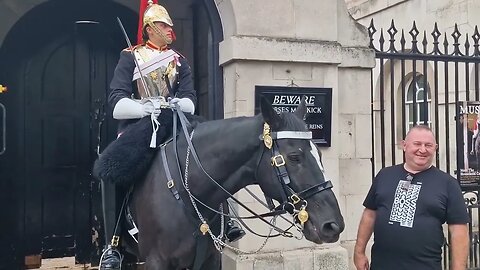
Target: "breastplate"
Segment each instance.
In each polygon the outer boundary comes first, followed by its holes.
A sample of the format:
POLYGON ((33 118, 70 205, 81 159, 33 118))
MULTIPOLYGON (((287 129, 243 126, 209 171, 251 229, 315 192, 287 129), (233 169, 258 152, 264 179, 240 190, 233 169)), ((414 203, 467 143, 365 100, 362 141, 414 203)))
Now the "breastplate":
MULTIPOLYGON (((138 87, 139 96, 143 98, 160 97, 158 96, 168 97, 170 94, 167 86, 166 79, 172 87, 177 75, 177 67, 176 60, 168 62, 166 66, 161 66, 157 68, 152 71, 146 72, 146 74, 142 72, 147 89, 145 89, 141 80, 137 78, 136 82, 138 87)), ((146 63, 153 59, 157 59, 162 58, 160 57, 167 52, 163 51, 157 50, 144 46, 138 46, 134 51, 134 55, 136 58, 139 65, 142 66, 142 64, 146 63)))

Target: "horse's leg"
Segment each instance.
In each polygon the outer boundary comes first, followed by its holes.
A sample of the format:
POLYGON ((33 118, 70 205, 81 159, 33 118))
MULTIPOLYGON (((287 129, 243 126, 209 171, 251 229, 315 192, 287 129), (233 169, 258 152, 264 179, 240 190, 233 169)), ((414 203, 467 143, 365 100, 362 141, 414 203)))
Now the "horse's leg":
POLYGON ((201 268, 201 270, 220 270, 222 269, 221 258, 221 254, 215 250, 214 250, 209 257, 207 257, 204 263, 201 268))
POLYGON ((151 254, 151 256, 148 256, 145 262, 143 270, 171 270, 171 268, 169 268, 168 263, 160 259, 157 255, 151 254))

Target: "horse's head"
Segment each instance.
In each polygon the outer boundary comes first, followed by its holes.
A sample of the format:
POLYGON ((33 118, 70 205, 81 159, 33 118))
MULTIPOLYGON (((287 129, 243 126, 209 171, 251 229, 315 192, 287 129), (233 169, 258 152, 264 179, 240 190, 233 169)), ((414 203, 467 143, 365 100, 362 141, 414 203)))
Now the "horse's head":
POLYGON ((306 125, 303 119, 306 113, 306 104, 303 98, 295 113, 287 113, 277 114, 268 101, 261 99, 261 110, 265 124, 262 137, 265 145, 265 149, 257 169, 257 181, 264 193, 268 196, 280 202, 291 213, 296 216, 296 222, 304 223, 303 232, 306 238, 314 243, 333 242, 338 240, 340 234, 344 229, 344 221, 335 196, 331 189, 331 182, 326 180, 318 149, 311 140, 311 133, 306 129, 306 125))

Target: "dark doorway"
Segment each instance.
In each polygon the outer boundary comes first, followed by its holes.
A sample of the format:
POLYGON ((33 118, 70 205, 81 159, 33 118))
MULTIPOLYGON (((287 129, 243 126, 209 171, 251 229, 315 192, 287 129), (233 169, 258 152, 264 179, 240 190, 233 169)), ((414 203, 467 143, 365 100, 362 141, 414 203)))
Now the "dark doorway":
POLYGON ((2 94, 1 101, 7 110, 7 150, 0 157, 0 175, 2 191, 0 200, 6 219, 2 218, 0 257, 0 269, 22 269, 25 255, 39 255, 43 258, 75 256, 78 263, 89 263, 103 245, 103 235, 99 183, 91 177, 91 167, 96 157, 98 148, 103 149, 114 137, 116 128, 105 105, 108 86, 121 49, 126 47, 125 40, 116 26, 116 16, 122 17, 129 33, 135 33, 135 29, 128 29, 136 24, 136 14, 124 8, 95 4, 96 9, 92 9, 92 3, 80 3, 75 7, 61 1, 52 1, 36 8, 22 18, 11 31, 0 51, 1 80, 8 86, 8 92, 2 94))
MULTIPOLYGON (((0 94, 0 103, 6 107, 6 122, 3 121, 3 108, 0 112, 0 128, 6 123, 6 135, 0 129, 0 141, 6 140, 6 151, 0 154, 0 210, 2 214, 0 225, 0 269, 23 269, 26 255, 40 255, 44 258, 76 255, 77 263, 98 262, 98 257, 104 242, 100 190, 99 183, 91 177, 91 167, 98 154, 115 137, 116 124, 111 118, 111 112, 106 106, 107 89, 121 50, 127 46, 117 22, 116 17, 121 18, 131 41, 135 42, 138 16, 136 11, 128 9, 127 0, 123 1, 124 6, 113 1, 75 1, 51 0, 38 5, 24 14, 20 12, 26 7, 20 2, 10 3, 12 9, 23 15, 9 31, 0 49, 0 84, 8 85, 8 91, 0 94)), ((223 99, 222 72, 218 64, 218 44, 223 38, 221 23, 214 1, 208 0, 192 0, 182 2, 164 1, 175 22, 178 39, 174 47, 186 50, 195 72, 195 87, 202 95, 198 105, 199 113, 209 119, 223 118, 223 99)), ((5 9, 0 8, 0 17, 13 18, 5 9)))

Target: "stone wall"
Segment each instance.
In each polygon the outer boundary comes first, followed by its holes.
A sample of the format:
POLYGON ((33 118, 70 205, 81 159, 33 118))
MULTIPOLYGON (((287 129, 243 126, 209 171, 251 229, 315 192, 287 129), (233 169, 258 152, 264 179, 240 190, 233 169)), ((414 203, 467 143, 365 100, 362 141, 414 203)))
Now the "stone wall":
MULTIPOLYGON (((248 116, 254 114, 254 90, 256 85, 267 85, 286 86, 292 83, 301 87, 329 87, 333 88, 332 121, 332 147, 322 149, 323 159, 327 172, 327 177, 331 179, 347 225, 339 243, 316 245, 304 240, 298 241, 294 239, 271 239, 260 252, 254 255, 240 255, 233 252, 225 252, 224 269, 348 269, 351 259, 343 245, 349 249, 356 236, 357 225, 363 208, 361 204, 371 181, 370 93, 370 71, 374 64, 374 52, 368 49, 368 37, 366 29, 355 22, 348 14, 345 2, 341 0, 317 1, 278 0, 262 1, 262 9, 256 8, 258 1, 250 0, 239 0, 225 1, 217 0, 221 18, 224 23, 224 40, 220 45, 220 63, 224 69, 224 105, 225 117, 248 116)), ((249 234, 234 245, 244 251, 253 252, 263 244, 263 240, 249 234)), ((266 210, 243 191, 236 195, 250 207, 261 212, 266 210)), ((259 232, 268 233, 268 227, 257 222, 251 222, 259 232)))
MULTIPOLYGON (((285 239, 274 239, 268 242, 263 250, 255 255, 241 255, 231 252, 225 252, 225 269, 327 269, 338 270, 347 269, 351 260, 347 252, 355 239, 357 226, 362 209, 361 204, 371 179, 370 174, 371 137, 370 132, 370 70, 374 65, 374 54, 368 47, 368 36, 365 27, 358 24, 349 16, 344 0, 313 1, 309 0, 262 0, 260 7, 257 0, 215 0, 221 18, 224 31, 224 40, 220 45, 220 63, 224 70, 224 106, 225 118, 254 114, 254 85, 269 85, 286 86, 293 83, 301 87, 329 87, 333 88, 332 107, 332 136, 331 147, 322 149, 327 178, 331 179, 345 219, 346 227, 338 243, 318 245, 303 240, 285 239)), ((49 1, 45 0, 25 1, 5 0, 0 2, 0 13, 2 20, 0 31, 0 47, 11 29, 20 18, 36 7, 49 1)), ((193 27, 190 20, 192 10, 186 6, 186 1, 177 2, 165 1, 171 14, 175 14, 177 35, 188 31, 193 27)), ((250 252, 262 245, 263 241, 249 234, 237 243, 237 247, 250 252)), ((137 1, 111 0, 133 11, 138 9, 137 1)), ((242 191, 238 196, 254 209, 263 209, 242 191)), ((184 46, 180 44, 180 48, 192 62, 193 49, 188 42, 184 46)), ((260 231, 265 230, 263 225, 255 225, 260 231)))

